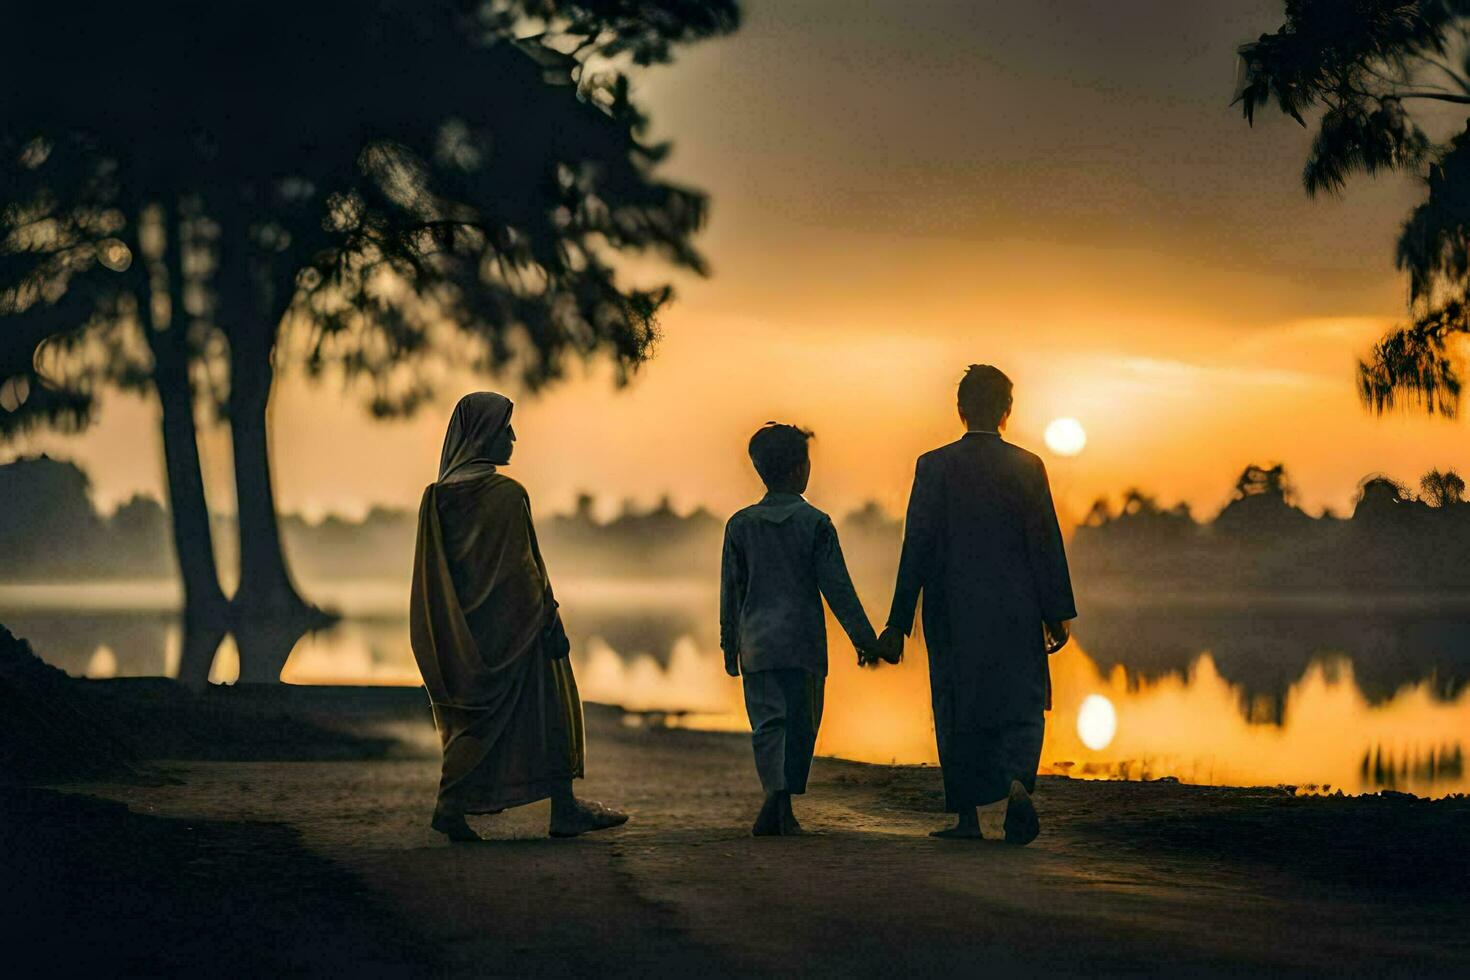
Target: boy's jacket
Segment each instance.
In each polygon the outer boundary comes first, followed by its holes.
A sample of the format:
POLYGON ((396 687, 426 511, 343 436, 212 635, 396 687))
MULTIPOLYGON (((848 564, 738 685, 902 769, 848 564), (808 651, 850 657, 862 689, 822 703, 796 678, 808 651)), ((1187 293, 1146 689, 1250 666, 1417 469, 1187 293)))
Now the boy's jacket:
POLYGON ((737 654, 742 671, 750 672, 782 668, 802 668, 822 677, 827 673, 826 625, 822 602, 823 596, 856 647, 869 650, 876 646, 876 636, 853 587, 831 519, 796 493, 770 493, 757 503, 734 514, 726 525, 721 578, 721 645, 727 654, 737 654))

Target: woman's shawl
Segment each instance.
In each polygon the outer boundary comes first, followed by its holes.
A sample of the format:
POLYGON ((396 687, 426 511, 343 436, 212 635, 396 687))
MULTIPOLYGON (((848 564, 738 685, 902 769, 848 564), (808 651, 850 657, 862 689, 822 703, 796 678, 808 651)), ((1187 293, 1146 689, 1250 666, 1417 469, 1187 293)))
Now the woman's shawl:
POLYGON ((414 655, 433 704, 445 751, 445 785, 467 778, 488 756, 496 756, 491 768, 510 769, 529 783, 546 774, 540 760, 554 760, 570 775, 581 775, 583 747, 581 708, 568 660, 547 658, 542 636, 556 621, 556 606, 534 534, 527 495, 518 482, 492 472, 478 478, 427 486, 421 505, 411 594, 410 633, 414 655))
POLYGON ((487 467, 506 461, 493 457, 497 437, 509 425, 514 405, 507 397, 494 392, 475 392, 463 396, 453 410, 442 448, 438 479, 441 483, 453 474, 473 464, 487 467))

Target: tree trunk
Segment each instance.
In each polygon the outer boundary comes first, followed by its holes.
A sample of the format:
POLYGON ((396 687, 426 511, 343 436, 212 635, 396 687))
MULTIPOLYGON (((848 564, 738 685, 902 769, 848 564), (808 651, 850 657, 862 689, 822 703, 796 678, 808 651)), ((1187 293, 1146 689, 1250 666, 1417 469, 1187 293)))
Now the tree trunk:
POLYGON ((162 409, 162 432, 175 553, 183 587, 183 643, 178 679, 189 687, 201 688, 207 681, 213 658, 229 622, 229 608, 219 582, 200 464, 192 392, 188 384, 186 364, 182 369, 183 381, 177 380, 173 367, 164 370, 161 358, 154 377, 162 409))
POLYGON ((240 651, 241 682, 276 682, 292 648, 304 633, 331 620, 302 599, 290 575, 284 555, 274 500, 268 439, 268 406, 273 374, 269 344, 253 344, 250 338, 231 337, 230 408, 237 501, 240 566, 240 585, 233 600, 234 631, 240 651))
POLYGON ((187 330, 183 315, 181 248, 176 224, 168 246, 172 262, 167 274, 170 297, 170 322, 145 326, 145 334, 154 358, 152 377, 162 410, 161 428, 174 548, 183 589, 183 639, 178 679, 189 687, 202 688, 206 683, 216 651, 229 625, 229 607, 220 584, 210 529, 210 521, 199 456, 187 330))

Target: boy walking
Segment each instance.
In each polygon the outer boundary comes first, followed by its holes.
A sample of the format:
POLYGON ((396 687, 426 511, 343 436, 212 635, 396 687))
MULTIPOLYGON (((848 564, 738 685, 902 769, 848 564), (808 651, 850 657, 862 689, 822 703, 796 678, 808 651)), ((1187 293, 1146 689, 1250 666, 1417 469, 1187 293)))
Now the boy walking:
POLYGON ((749 455, 768 492, 760 501, 734 514, 726 525, 721 574, 721 642, 727 674, 743 677, 745 702, 752 731, 755 764, 766 798, 751 832, 756 836, 800 834, 801 828, 791 808, 791 795, 805 792, 822 712, 827 658, 823 596, 858 651, 860 662, 877 648, 877 638, 852 584, 831 519, 803 498, 810 476, 809 431, 772 421, 750 438, 749 455))

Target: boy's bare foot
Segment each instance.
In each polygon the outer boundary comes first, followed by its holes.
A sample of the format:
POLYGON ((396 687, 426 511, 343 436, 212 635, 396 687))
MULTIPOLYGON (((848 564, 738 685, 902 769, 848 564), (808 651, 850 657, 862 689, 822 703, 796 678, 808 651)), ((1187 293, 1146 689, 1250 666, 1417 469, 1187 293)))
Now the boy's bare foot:
POLYGON ((975 840, 984 839, 979 827, 956 826, 930 832, 929 837, 940 839, 956 839, 975 840))
POLYGON ((766 796, 765 801, 752 827, 752 836, 780 836, 783 832, 782 808, 779 793, 771 793, 766 796))
POLYGON ((791 803, 791 797, 789 793, 781 794, 780 820, 781 834, 789 836, 802 835, 804 831, 794 814, 791 803))
POLYGON ((968 840, 983 838, 976 808, 967 808, 959 812, 956 826, 931 832, 929 836, 940 839, 961 839, 968 840))
POLYGON ((445 834, 451 843, 460 843, 480 841, 480 837, 468 824, 463 815, 451 815, 436 813, 431 821, 431 828, 437 832, 445 834))
POLYGON ((586 833, 618 826, 627 822, 628 815, 595 801, 573 800, 569 806, 554 807, 549 830, 550 836, 556 838, 571 838, 586 833))
POLYGON ((752 827, 751 835, 756 837, 767 836, 781 836, 783 832, 778 818, 768 818, 760 815, 752 827))

